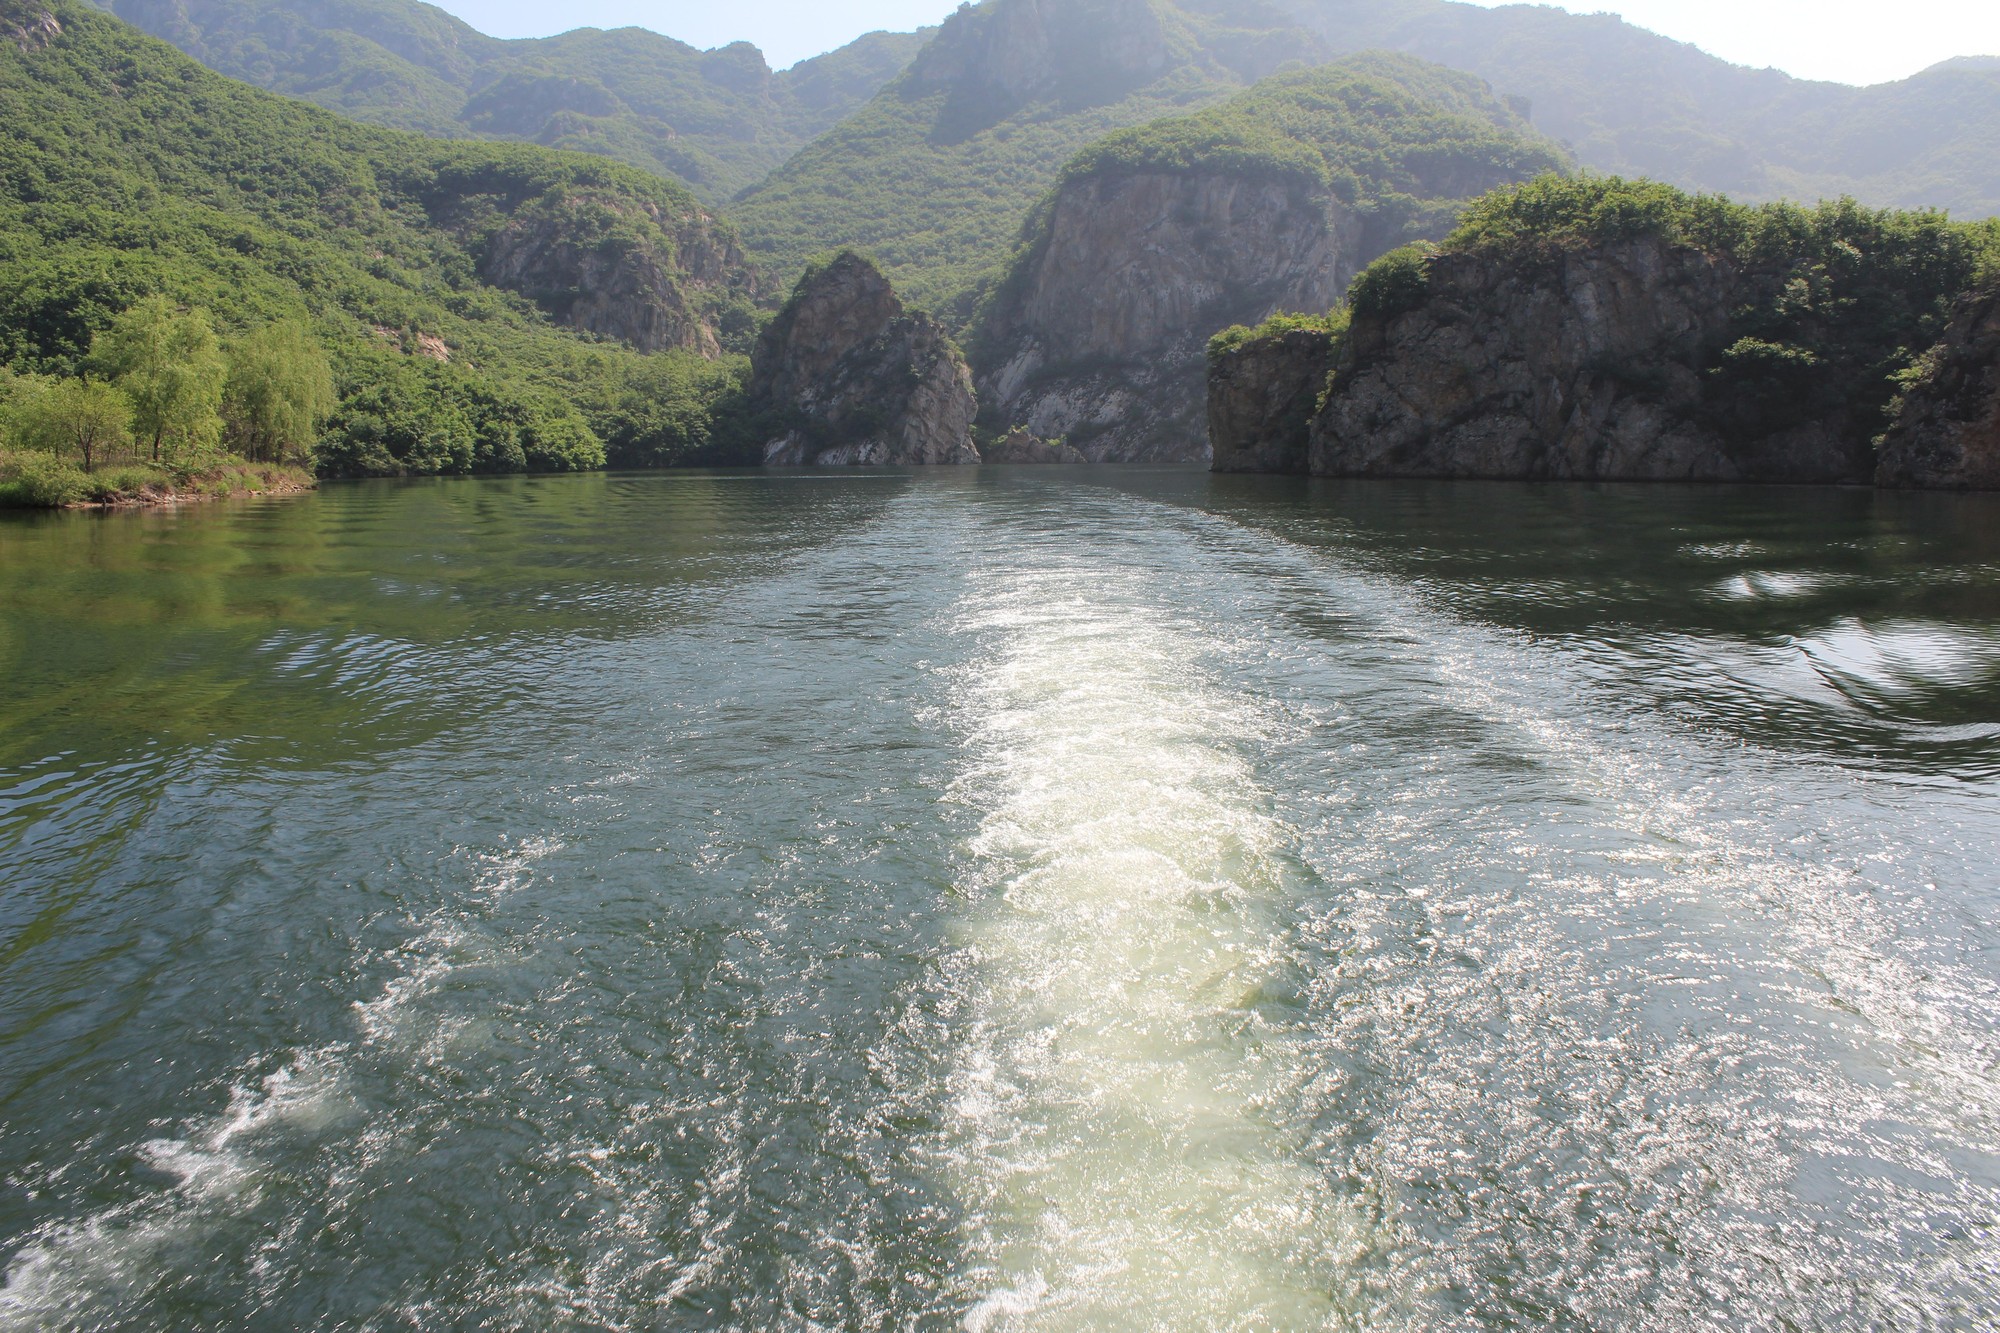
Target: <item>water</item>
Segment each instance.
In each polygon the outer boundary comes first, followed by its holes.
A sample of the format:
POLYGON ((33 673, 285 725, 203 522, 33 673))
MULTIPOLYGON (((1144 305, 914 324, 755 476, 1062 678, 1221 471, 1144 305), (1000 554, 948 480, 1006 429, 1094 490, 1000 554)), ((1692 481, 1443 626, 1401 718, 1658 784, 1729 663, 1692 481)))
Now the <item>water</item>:
POLYGON ((994 469, 919 475, 601 477, 332 487, 318 497, 156 514, 5 519, 0 540, 0 1327, 15 1329, 1471 1330, 1988 1329, 2000 1312, 2000 499, 1830 491, 1304 483, 1174 471, 994 469))

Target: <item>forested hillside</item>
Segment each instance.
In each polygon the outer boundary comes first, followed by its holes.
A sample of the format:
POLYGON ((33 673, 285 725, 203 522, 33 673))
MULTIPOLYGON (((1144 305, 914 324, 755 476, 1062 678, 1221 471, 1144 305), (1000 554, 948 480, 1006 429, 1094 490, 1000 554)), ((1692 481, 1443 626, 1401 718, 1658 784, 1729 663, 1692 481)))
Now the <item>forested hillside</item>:
POLYGON ((796 157, 732 208, 752 251, 784 274, 798 271, 811 253, 845 244, 868 250, 913 304, 967 319, 981 284, 996 279, 1027 209, 1051 186, 1073 154, 1108 132, 1216 103, 1291 62, 1322 63, 1328 49, 1269 5, 1246 0, 1179 5, 1160 0, 1081 0, 1059 7, 1032 0, 991 0, 954 13, 910 68, 862 109, 796 157))
POLYGON ((1528 99, 1536 126, 1570 144, 1583 165, 1602 171, 1649 176, 1687 188, 1722 191, 1747 200, 1832 198, 1848 193, 1873 206, 1940 207, 1971 218, 2000 214, 2000 60, 1952 60, 1905 81, 1865 88, 1795 79, 1778 71, 1746 69, 1627 23, 1613 14, 1578 15, 1545 6, 1482 7, 1445 0, 1281 0, 1287 10, 1336 50, 1393 49, 1478 74, 1502 92, 1528 99))
POLYGON ((754 336, 756 285, 729 230, 681 187, 596 157, 518 145, 451 144, 358 124, 226 79, 117 20, 74 4, 0 0, 0 362, 19 372, 74 374, 116 316, 151 296, 206 311, 226 339, 284 320, 302 323, 332 353, 342 400, 319 462, 333 472, 463 471, 594 465, 604 460, 659 461, 700 443, 708 401, 728 390, 742 361, 719 356, 754 336))
POLYGON ((756 47, 742 42, 708 53, 644 29, 581 29, 546 39, 494 39, 421 0, 103 0, 103 7, 231 77, 309 101, 360 120, 437 136, 512 139, 603 154, 684 181, 708 202, 717 202, 761 180, 805 144, 863 104, 914 57, 928 33, 876 33, 783 72, 773 73, 756 47))

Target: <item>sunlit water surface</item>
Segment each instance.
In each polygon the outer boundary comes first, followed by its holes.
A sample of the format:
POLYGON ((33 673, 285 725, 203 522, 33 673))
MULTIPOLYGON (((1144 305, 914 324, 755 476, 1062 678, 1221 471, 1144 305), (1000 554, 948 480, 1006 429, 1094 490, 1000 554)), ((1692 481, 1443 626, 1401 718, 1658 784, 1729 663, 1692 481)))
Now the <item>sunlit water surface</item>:
POLYGON ((1308 484, 1158 470, 984 470, 808 476, 694 475, 343 486, 295 502, 0 521, 0 1322, 13 1329, 1463 1330, 1986 1329, 2000 1312, 2000 500, 1832 491, 1308 484))

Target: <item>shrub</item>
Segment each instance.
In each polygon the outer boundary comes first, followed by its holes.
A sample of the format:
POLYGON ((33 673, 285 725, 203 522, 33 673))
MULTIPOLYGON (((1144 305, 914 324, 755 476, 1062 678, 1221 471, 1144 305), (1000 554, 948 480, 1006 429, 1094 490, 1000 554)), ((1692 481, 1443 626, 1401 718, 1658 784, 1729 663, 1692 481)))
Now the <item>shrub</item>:
POLYGON ((1305 331, 1325 334, 1329 340, 1337 340, 1346 332, 1351 322, 1351 311, 1343 305, 1324 315, 1283 312, 1271 316, 1254 328, 1242 325, 1233 326, 1213 336, 1208 345, 1208 356, 1212 360, 1254 343, 1291 333, 1305 331))
POLYGON ((88 498, 102 503, 137 497, 149 489, 163 492, 173 488, 174 480, 165 470, 139 465, 128 465, 103 469, 88 476, 88 498))
POLYGON ((1389 252, 1363 270, 1349 287, 1348 306, 1355 316, 1386 319, 1416 308, 1425 300, 1429 289, 1428 265, 1438 252, 1437 247, 1420 241, 1389 252))
POLYGON ((0 506, 40 508, 56 508, 81 502, 88 497, 92 485, 90 476, 50 454, 29 453, 0 457, 0 506))

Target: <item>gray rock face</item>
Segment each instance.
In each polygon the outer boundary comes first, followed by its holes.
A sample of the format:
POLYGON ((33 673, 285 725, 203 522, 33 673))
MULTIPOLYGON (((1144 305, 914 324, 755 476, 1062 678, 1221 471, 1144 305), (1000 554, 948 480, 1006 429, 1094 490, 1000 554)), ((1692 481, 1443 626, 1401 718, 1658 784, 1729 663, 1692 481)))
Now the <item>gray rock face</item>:
POLYGON ((1333 367, 1335 345, 1327 333, 1310 330, 1293 330, 1249 342, 1214 358, 1208 371, 1208 423, 1215 471, 1302 474, 1309 471, 1310 426, 1333 367))
POLYGON ((62 27, 52 10, 34 0, 9 0, 0 6, 0 39, 12 42, 24 53, 40 50, 63 33, 62 27))
POLYGON ((532 200, 514 211, 486 243, 478 271, 483 280, 529 297, 560 321, 586 332, 622 341, 646 352, 679 349, 715 357, 722 348, 710 297, 733 291, 754 294, 754 280, 734 239, 703 211, 677 217, 627 198, 578 194, 532 200))
POLYGON ((1714 481, 1864 482, 1872 479, 1875 464, 1865 428, 1840 416, 1810 417, 1758 439, 1729 438, 1703 372, 1729 334, 1732 312, 1753 298, 1758 278, 1712 256, 1650 238, 1561 253, 1529 265, 1472 255, 1446 255, 1431 264, 1428 296, 1417 308, 1388 318, 1358 316, 1342 347, 1328 402, 1311 427, 1309 470, 1318 475, 1714 481))
POLYGON ((997 305, 982 331, 980 392, 987 422, 997 429, 1020 427, 1044 438, 1065 436, 1092 461, 1206 461, 1209 455, 1203 404, 1207 337, 1230 324, 1255 323, 1280 310, 1324 310, 1335 303, 1353 277, 1359 256, 1360 226, 1329 193, 1303 185, 1214 173, 1106 172, 1071 181, 1056 196, 1042 245, 1010 298, 997 305))
POLYGON ((982 450, 982 461, 991 464, 1041 465, 1080 464, 1088 461, 1080 452, 1065 443, 1044 440, 1023 429, 1017 429, 982 450))
POLYGON ((865 258, 849 253, 803 278, 785 309, 764 331, 754 357, 751 400, 774 425, 762 452, 766 465, 791 466, 968 464, 981 461, 970 435, 977 404, 969 369, 940 324, 925 313, 907 313, 886 279, 865 258))
POLYGON ((1963 296, 1956 306, 1942 342, 1924 359, 1925 376, 1906 393, 1894 422, 1881 443, 1877 479, 1882 486, 1954 489, 2000 489, 2000 288, 1963 296))
POLYGON ((950 94, 939 128, 949 139, 967 137, 995 124, 1030 102, 1051 98, 1076 107, 1110 102, 1162 75, 1173 61, 1175 52, 1160 14, 1150 0, 1004 0, 956 13, 910 66, 909 87, 918 95, 941 89, 950 94))

